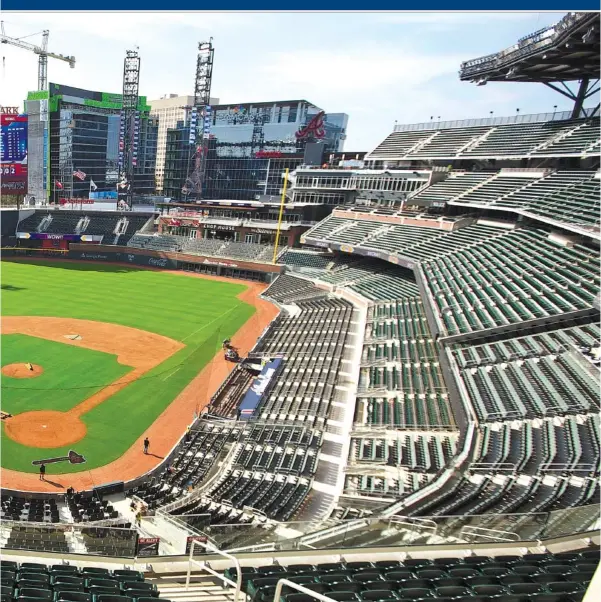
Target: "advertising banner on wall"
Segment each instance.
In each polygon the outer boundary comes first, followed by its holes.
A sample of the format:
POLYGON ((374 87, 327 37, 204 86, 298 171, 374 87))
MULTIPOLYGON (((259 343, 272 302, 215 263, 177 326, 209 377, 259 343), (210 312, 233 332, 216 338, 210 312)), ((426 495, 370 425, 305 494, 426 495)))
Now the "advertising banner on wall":
POLYGON ((3 107, 0 117, 1 140, 0 144, 1 156, 0 164, 1 172, 1 190, 3 194, 27 195, 27 136, 28 120, 27 115, 18 114, 3 107))
POLYGON ((56 234, 32 232, 17 232, 16 234, 18 239, 33 240, 63 240, 71 242, 92 242, 99 243, 103 240, 103 235, 93 235, 61 234, 56 234))

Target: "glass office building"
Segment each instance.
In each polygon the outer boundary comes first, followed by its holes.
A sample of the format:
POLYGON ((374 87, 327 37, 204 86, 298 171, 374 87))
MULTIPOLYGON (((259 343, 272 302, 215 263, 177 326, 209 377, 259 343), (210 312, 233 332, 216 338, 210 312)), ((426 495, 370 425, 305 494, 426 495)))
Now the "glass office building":
MULTIPOLYGON (((324 154, 342 151, 348 120, 347 114, 324 114, 321 132, 306 127, 322 110, 305 100, 271 102, 221 105, 212 106, 209 151, 207 155, 205 178, 202 197, 208 199, 254 200, 261 196, 278 195, 281 188, 281 170, 284 166, 294 169, 301 164, 306 142, 318 140, 324 147, 324 154)), ((188 127, 182 120, 177 127, 168 131, 163 192, 169 198, 180 199, 188 168, 185 158, 189 154, 188 127)))
MULTIPOLYGON (((121 95, 90 91, 50 83, 49 91, 30 93, 25 105, 33 112, 35 125, 30 132, 32 147, 41 150, 30 170, 30 183, 38 198, 56 201, 55 197, 88 197, 92 180, 98 193, 115 192, 118 178, 118 165, 121 95), (75 171, 85 173, 85 179, 81 180, 74 176, 75 171)), ((158 121, 149 115, 150 110, 145 97, 140 97, 138 107, 140 118, 137 165, 134 171, 134 193, 141 195, 153 194, 155 190, 154 175, 156 161, 158 121)))

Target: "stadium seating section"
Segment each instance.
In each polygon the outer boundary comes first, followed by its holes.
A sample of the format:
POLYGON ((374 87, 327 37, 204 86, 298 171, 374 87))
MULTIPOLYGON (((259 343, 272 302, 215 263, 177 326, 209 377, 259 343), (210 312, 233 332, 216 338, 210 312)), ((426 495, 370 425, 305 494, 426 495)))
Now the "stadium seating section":
POLYGON ((395 131, 365 157, 373 161, 445 159, 548 157, 574 156, 579 157, 598 151, 600 135, 599 117, 589 119, 578 119, 558 121, 458 127, 438 130, 435 123, 430 129, 410 131, 395 131))
MULTIPOLYGON (((214 422, 213 415, 232 417, 236 404, 229 400, 211 407, 210 415, 184 437, 171 464, 169 471, 128 492, 148 502, 150 509, 162 507, 179 516, 210 515, 210 525, 263 522, 265 517, 271 520, 287 521, 304 508, 316 473, 323 432, 336 397, 335 386, 353 312, 352 304, 341 299, 329 298, 326 292, 292 275, 278 278, 264 294, 285 306, 294 306, 294 313, 284 311, 252 351, 256 357, 278 356, 284 360, 282 375, 266 393, 251 422, 214 422), (200 486, 204 495, 188 503, 182 496, 188 488, 200 486), (216 461, 225 455, 229 459, 216 478, 214 469, 216 461)), ((242 379, 247 385, 250 378, 241 376, 245 369, 239 365, 231 379, 242 379)), ((239 388, 238 401, 245 389, 239 388)))
POLYGON ((599 172, 579 171, 552 171, 546 174, 536 170, 515 171, 508 171, 476 173, 462 172, 450 175, 447 179, 427 187, 414 198, 424 200, 435 201, 466 206, 520 211, 532 216, 593 230, 599 231, 601 204, 601 180, 599 172))
POLYGON ((105 568, 86 566, 80 568, 67 564, 46 565, 32 562, 23 562, 19 564, 13 561, 1 560, 2 602, 10 602, 18 600, 34 601, 89 602, 96 600, 100 602, 148 602, 160 600, 156 585, 144 579, 144 573, 130 569, 117 569, 110 571, 105 568))
POLYGON ((246 261, 271 262, 273 258, 274 246, 249 243, 226 241, 215 239, 194 239, 166 234, 146 234, 138 233, 129 240, 128 246, 136 248, 164 251, 181 252, 192 255, 199 255, 238 259, 246 261))
POLYGON ((152 214, 131 212, 125 213, 101 212, 91 212, 87 213, 56 210, 51 212, 37 211, 32 215, 22 220, 17 227, 17 231, 26 232, 36 232, 52 234, 67 234, 96 235, 103 236, 102 243, 112 245, 125 245, 136 232, 144 227, 152 218, 152 214))

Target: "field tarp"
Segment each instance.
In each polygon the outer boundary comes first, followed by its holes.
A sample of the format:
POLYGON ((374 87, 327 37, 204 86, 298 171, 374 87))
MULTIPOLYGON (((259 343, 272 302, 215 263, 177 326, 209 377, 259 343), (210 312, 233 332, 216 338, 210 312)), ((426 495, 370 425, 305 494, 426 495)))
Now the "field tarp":
POLYGON ((283 362, 282 358, 277 358, 266 363, 261 372, 254 380, 250 388, 242 400, 239 407, 239 418, 243 420, 247 420, 251 418, 257 408, 260 404, 265 394, 269 391, 270 385, 277 375, 283 362))

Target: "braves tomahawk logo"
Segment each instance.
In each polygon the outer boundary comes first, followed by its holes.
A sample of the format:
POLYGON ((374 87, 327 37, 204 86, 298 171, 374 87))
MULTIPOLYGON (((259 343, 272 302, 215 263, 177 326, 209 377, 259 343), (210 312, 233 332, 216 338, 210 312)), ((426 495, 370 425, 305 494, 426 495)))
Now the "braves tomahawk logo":
POLYGON ((309 122, 305 127, 296 132, 296 138, 301 139, 310 138, 321 139, 325 137, 324 119, 325 113, 324 111, 319 111, 309 122))
POLYGON ((84 456, 83 456, 72 450, 70 450, 67 456, 58 457, 50 458, 42 460, 36 460, 31 462, 33 466, 44 464, 44 465, 49 464, 67 461, 71 464, 81 464, 86 462, 84 456))

